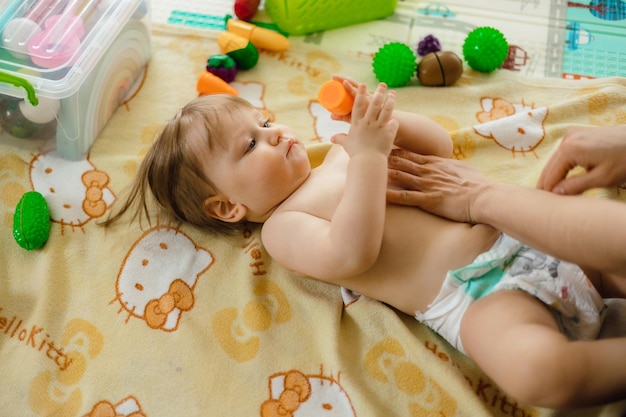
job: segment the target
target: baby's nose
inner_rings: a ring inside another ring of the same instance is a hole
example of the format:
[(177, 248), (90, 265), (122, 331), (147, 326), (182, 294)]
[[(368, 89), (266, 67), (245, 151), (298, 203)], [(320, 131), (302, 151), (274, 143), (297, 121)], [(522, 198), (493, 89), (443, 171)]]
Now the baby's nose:
[(270, 133), (269, 131), (270, 139), (270, 143), (275, 146), (279, 144), (283, 138), (282, 136), (282, 132), (280, 129), (276, 128), (270, 128)]

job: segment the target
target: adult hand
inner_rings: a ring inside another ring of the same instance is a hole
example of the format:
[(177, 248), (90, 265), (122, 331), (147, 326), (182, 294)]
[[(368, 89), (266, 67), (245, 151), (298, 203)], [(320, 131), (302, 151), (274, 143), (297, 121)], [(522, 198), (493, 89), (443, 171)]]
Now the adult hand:
[[(545, 166), (539, 179), (537, 187), (541, 189), (557, 193), (570, 195), (579, 194), (591, 188), (617, 186), (626, 183), (626, 125), (608, 127), (578, 127), (569, 129), (564, 136), (558, 149)], [(585, 168), (586, 172), (568, 177), (568, 173), (577, 166)]]
[(481, 172), (469, 165), (460, 161), (433, 156), (426, 156), (417, 154), (400, 149), (394, 149), (389, 159), (389, 182), (391, 186), (387, 192), (387, 200), (392, 203), (404, 205), (415, 206), (437, 215), (461, 222), (474, 223), (474, 219), (472, 215), (473, 205), (476, 198), (491, 182)]

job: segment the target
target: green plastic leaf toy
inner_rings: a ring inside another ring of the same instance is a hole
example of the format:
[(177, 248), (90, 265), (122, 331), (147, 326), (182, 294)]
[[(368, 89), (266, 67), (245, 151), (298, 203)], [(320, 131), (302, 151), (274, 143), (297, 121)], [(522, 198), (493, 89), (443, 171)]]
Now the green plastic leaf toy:
[(50, 216), (47, 203), (43, 195), (36, 191), (29, 191), (24, 194), (19, 201), (14, 214), (13, 223), (13, 235), (16, 242), (23, 248), (27, 250), (39, 249), (45, 244), (48, 239), (50, 231)]

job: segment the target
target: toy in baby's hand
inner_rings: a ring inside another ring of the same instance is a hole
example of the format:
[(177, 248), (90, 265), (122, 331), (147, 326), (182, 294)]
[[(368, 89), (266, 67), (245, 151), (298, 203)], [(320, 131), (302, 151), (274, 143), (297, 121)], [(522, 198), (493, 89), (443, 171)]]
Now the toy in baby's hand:
[(481, 72), (491, 72), (498, 68), (503, 64), (507, 57), (509, 48), (507, 40), (501, 32), (493, 27), (484, 26), (473, 29), (467, 36), (462, 47), (464, 57), (470, 67), (475, 70)]
[(50, 231), (50, 216), (47, 203), (43, 195), (36, 191), (29, 191), (24, 194), (19, 201), (14, 214), (13, 223), (13, 235), (16, 242), (23, 248), (27, 250), (39, 249), (45, 244), (48, 239)]
[(351, 113), (354, 102), (354, 98), (348, 93), (341, 82), (336, 80), (330, 80), (323, 84), (319, 90), (318, 95), (318, 100), (323, 107), (333, 114), (340, 116), (344, 116)]

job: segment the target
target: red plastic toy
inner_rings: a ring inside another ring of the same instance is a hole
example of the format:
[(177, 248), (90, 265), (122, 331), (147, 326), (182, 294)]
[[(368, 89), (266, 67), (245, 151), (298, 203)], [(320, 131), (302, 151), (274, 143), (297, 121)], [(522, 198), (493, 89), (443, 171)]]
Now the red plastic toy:
[(251, 20), (254, 16), (258, 10), (260, 4), (260, 0), (236, 0), (234, 6), (234, 10), (235, 14), (239, 19), (246, 20)]

